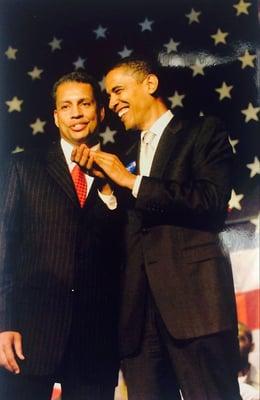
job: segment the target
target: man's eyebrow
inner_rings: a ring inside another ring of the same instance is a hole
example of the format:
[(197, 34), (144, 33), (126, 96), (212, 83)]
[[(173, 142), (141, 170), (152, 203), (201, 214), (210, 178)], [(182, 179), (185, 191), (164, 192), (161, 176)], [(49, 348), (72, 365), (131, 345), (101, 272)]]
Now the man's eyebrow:
[(112, 86), (111, 90), (106, 90), (106, 92), (109, 98), (111, 95), (111, 93), (114, 93), (119, 89), (123, 87), (122, 85), (117, 85), (113, 87)]
[(111, 91), (113, 92), (120, 88), (122, 88), (122, 85), (119, 84), (119, 85), (114, 86)]
[(81, 102), (84, 101), (89, 101), (90, 103), (93, 99), (89, 96), (86, 96), (81, 98), (77, 101)]
[[(87, 97), (83, 97), (77, 100), (79, 102), (87, 101), (91, 101), (92, 100), (91, 97), (85, 96)], [(63, 99), (65, 100), (60, 100), (60, 103), (70, 103), (73, 101), (70, 99)]]

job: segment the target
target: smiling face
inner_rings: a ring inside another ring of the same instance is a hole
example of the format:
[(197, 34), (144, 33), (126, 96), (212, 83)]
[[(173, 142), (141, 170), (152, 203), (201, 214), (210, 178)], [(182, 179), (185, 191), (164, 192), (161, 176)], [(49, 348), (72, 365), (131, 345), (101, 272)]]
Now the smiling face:
[(99, 123), (104, 119), (104, 108), (99, 109), (93, 93), (93, 89), (90, 84), (73, 81), (66, 81), (59, 85), (56, 92), (56, 108), (54, 111), (54, 118), (56, 126), (59, 128), (60, 136), (73, 145), (77, 145), (86, 142), (87, 137), (92, 134), (97, 130)]
[(116, 113), (123, 123), (126, 129), (138, 129), (142, 130), (146, 129), (153, 123), (154, 115), (153, 109), (156, 101), (152, 95), (155, 91), (157, 87), (158, 81), (155, 75), (150, 74), (146, 75), (133, 71), (129, 66), (121, 66), (113, 69), (106, 74), (105, 82), (106, 90), (109, 96), (109, 108)]

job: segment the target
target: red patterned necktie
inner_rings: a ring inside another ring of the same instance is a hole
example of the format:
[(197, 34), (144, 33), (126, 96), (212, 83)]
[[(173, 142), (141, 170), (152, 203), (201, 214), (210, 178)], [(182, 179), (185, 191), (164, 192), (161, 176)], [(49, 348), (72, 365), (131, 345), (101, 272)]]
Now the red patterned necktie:
[(74, 183), (78, 198), (81, 208), (83, 207), (86, 199), (87, 191), (87, 184), (85, 175), (81, 168), (76, 164), (71, 172), (71, 175)]

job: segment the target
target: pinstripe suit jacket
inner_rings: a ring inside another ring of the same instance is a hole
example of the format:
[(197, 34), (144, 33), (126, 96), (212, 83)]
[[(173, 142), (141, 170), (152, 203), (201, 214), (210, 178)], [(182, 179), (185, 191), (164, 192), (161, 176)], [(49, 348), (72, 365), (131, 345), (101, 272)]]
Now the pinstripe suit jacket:
[(23, 153), (13, 156), (4, 173), (1, 200), (0, 257), (0, 331), (11, 330), (22, 333), (24, 353), (27, 359), (21, 364), (22, 374), (52, 374), (61, 362), (72, 329), (78, 353), (84, 362), (82, 368), (90, 373), (97, 367), (115, 366), (117, 359), (117, 306), (119, 253), (117, 252), (118, 210), (110, 211), (97, 195), (96, 183), (93, 184), (83, 210), (79, 205), (73, 183), (60, 145), (56, 143), (46, 152)]
[(159, 142), (153, 161), (149, 178), (143, 176), (136, 201), (130, 202), (128, 212), (128, 223), (126, 227), (127, 259), (123, 275), (123, 284), (121, 304), (120, 332), (121, 352), (123, 356), (136, 352), (140, 345), (142, 334), (147, 290), (148, 286), (169, 333), (176, 339), (189, 339), (237, 327), (234, 292), (230, 263), (222, 247), (218, 232), (223, 229), (231, 187), (231, 179), (232, 151), (222, 124), (213, 117), (191, 121), (182, 121), (174, 118), (165, 129)]

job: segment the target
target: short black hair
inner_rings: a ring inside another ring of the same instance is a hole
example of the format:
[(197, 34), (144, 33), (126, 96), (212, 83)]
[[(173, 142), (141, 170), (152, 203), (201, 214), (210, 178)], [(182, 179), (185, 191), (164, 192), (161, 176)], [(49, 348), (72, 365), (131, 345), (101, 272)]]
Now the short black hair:
[(58, 87), (63, 83), (68, 82), (76, 82), (90, 84), (93, 90), (94, 97), (96, 101), (97, 105), (99, 109), (103, 107), (104, 103), (103, 95), (100, 87), (99, 84), (96, 79), (92, 76), (84, 72), (74, 71), (60, 77), (54, 84), (52, 90), (52, 95), (54, 103), (54, 106), (56, 106), (56, 96)]
[(137, 57), (130, 57), (132, 56), (123, 58), (116, 62), (110, 65), (109, 70), (108, 68), (107, 73), (111, 70), (124, 66), (128, 67), (132, 69), (137, 72), (140, 72), (147, 75), (148, 74), (153, 74), (151, 73), (157, 74), (158, 72), (158, 65), (154, 62), (156, 61), (147, 58)]
[(117, 68), (124, 67), (128, 68), (132, 70), (134, 74), (138, 75), (143, 78), (150, 74), (153, 74), (157, 76), (159, 80), (159, 86), (154, 96), (161, 96), (160, 86), (161, 76), (161, 69), (158, 61), (152, 58), (146, 58), (142, 56), (131, 56), (127, 57), (121, 59), (121, 60), (117, 61), (109, 66), (106, 71), (106, 75), (111, 71)]

